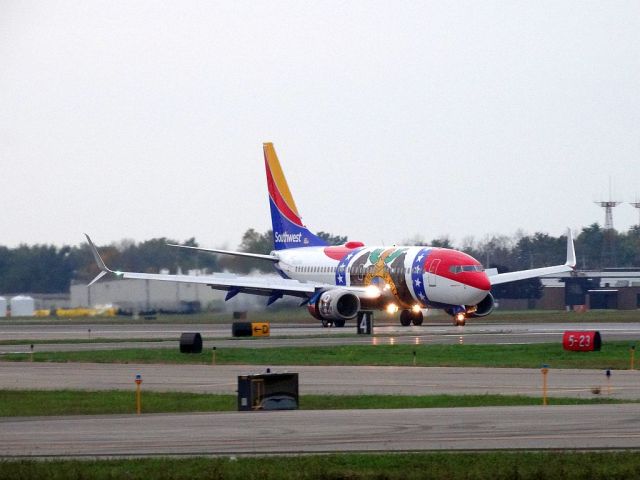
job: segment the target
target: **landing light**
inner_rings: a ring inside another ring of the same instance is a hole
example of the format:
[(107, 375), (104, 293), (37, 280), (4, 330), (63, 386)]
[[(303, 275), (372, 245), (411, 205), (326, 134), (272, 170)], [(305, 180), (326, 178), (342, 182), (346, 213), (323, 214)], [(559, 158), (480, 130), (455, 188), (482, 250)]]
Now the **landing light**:
[(380, 296), (380, 291), (377, 287), (373, 285), (370, 285), (365, 288), (365, 295), (369, 298), (376, 298)]
[(464, 313), (461, 312), (456, 315), (456, 320), (461, 321), (462, 321), (466, 318), (465, 317)]
[(414, 306), (413, 304), (412, 310), (414, 313), (418, 313), (421, 309), (420, 305), (416, 304)]
[(393, 314), (397, 313), (399, 309), (397, 305), (392, 303), (393, 304), (389, 304), (386, 308), (387, 313), (392, 314)]

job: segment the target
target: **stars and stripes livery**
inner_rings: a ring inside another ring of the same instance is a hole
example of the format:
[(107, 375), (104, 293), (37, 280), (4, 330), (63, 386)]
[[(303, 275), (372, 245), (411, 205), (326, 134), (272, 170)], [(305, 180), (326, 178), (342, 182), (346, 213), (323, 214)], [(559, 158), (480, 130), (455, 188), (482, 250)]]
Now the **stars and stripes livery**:
[(461, 251), (427, 246), (366, 246), (361, 242), (348, 242), (343, 245), (328, 245), (324, 239), (311, 232), (303, 223), (272, 143), (264, 143), (263, 149), (273, 233), (274, 250), (269, 254), (263, 254), (173, 245), (172, 246), (221, 254), (249, 257), (271, 262), (282, 278), (220, 275), (196, 276), (113, 271), (106, 266), (90, 238), (86, 237), (101, 272), (89, 285), (109, 273), (125, 278), (206, 284), (212, 288), (227, 291), (226, 300), (243, 293), (265, 296), (268, 305), (285, 296), (298, 297), (312, 315), (321, 321), (324, 326), (331, 324), (341, 326), (364, 310), (385, 310), (392, 314), (398, 313), (402, 325), (422, 325), (425, 310), (431, 308), (442, 309), (451, 314), (456, 324), (463, 325), (467, 318), (488, 315), (493, 309), (494, 301), (490, 292), (492, 285), (570, 271), (575, 267), (575, 253), (571, 231), (567, 230), (567, 260), (561, 265), (499, 274), (494, 271), (486, 271), (477, 260)]

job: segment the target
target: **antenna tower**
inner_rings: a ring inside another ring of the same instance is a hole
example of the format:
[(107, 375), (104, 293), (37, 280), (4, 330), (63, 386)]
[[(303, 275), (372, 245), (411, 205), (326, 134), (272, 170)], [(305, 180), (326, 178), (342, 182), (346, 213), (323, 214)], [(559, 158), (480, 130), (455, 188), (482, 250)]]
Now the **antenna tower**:
[(622, 202), (614, 201), (602, 201), (598, 202), (594, 202), (601, 207), (605, 209), (605, 219), (604, 230), (613, 230), (613, 217), (612, 212), (613, 208), (620, 204)]
[(609, 179), (609, 201), (594, 202), (605, 209), (605, 219), (601, 257), (602, 268), (612, 267), (616, 267), (617, 261), (615, 240), (616, 234), (613, 224), (613, 209), (622, 202), (612, 200), (612, 187), (611, 176)]

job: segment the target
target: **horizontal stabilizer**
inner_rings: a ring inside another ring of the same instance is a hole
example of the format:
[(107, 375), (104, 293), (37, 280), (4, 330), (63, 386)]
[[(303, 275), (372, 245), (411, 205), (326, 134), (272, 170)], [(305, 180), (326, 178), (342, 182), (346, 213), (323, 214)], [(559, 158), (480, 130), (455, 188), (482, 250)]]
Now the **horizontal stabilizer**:
[(280, 261), (278, 257), (270, 255), (261, 254), (245, 252), (233, 251), (217, 249), (212, 249), (197, 247), (183, 245), (173, 244), (168, 243), (167, 245), (169, 246), (193, 250), (198, 251), (228, 255), (253, 258), (258, 259), (271, 261), (275, 262)]

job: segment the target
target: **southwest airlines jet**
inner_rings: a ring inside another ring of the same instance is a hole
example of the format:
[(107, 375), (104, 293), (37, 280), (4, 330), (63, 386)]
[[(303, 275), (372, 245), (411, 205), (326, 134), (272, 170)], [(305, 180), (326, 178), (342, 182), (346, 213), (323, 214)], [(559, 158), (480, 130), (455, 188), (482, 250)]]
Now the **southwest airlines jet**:
[(390, 313), (400, 312), (400, 323), (405, 326), (423, 324), (423, 312), (431, 308), (442, 309), (452, 316), (455, 325), (464, 325), (467, 317), (482, 317), (490, 314), (494, 307), (494, 299), (490, 291), (493, 285), (547, 275), (571, 271), (575, 265), (575, 253), (571, 231), (567, 231), (567, 257), (566, 264), (500, 274), (485, 269), (475, 258), (456, 250), (425, 246), (366, 246), (361, 242), (351, 241), (341, 245), (330, 245), (314, 234), (303, 224), (272, 143), (265, 143), (263, 147), (273, 231), (274, 250), (268, 255), (252, 253), (181, 246), (185, 248), (222, 254), (250, 257), (270, 262), (283, 279), (246, 276), (231, 277), (218, 275), (199, 276), (110, 271), (104, 263), (89, 236), (87, 238), (101, 272), (89, 285), (94, 283), (108, 272), (122, 278), (206, 284), (212, 288), (227, 291), (225, 301), (241, 293), (266, 296), (268, 306), (285, 295), (299, 298), (312, 316), (321, 321), (323, 326), (333, 325), (340, 327), (364, 310), (385, 310)]

